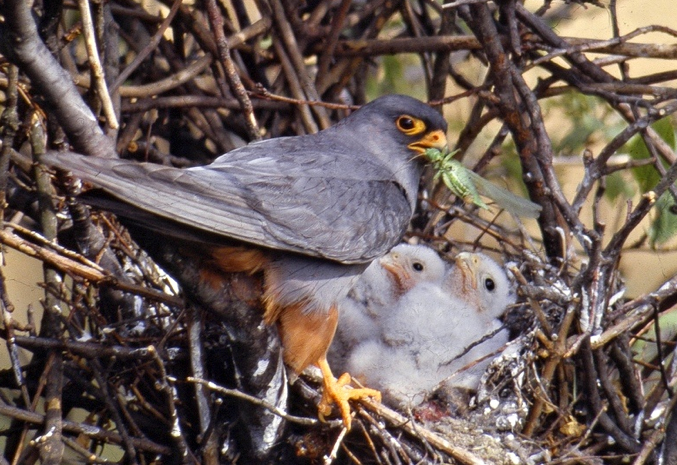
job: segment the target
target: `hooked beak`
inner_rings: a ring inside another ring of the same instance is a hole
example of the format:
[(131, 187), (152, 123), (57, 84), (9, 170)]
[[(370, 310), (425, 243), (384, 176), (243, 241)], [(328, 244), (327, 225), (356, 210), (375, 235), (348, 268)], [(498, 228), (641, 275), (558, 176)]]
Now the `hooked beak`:
[(436, 130), (425, 134), (426, 135), (421, 139), (408, 145), (408, 148), (422, 155), (428, 149), (435, 148), (441, 151), (446, 151), (448, 146), (446, 135), (444, 131), (440, 130)]

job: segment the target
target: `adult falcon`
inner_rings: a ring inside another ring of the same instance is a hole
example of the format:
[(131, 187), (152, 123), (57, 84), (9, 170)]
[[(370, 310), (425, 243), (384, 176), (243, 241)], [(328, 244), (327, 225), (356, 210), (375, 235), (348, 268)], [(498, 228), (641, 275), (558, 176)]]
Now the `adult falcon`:
[(351, 426), (349, 399), (381, 395), (372, 389), (352, 389), (348, 373), (335, 379), (325, 357), (335, 332), (338, 319), (338, 305), (370, 262), (382, 256), (401, 241), (414, 212), (425, 149), (447, 147), (445, 119), (426, 104), (405, 95), (388, 95), (366, 104), (339, 123), (316, 134), (269, 139), (228, 152), (206, 166), (184, 169), (126, 160), (88, 157), (67, 153), (53, 154), (43, 157), (47, 164), (64, 169), (104, 190), (106, 197), (89, 197), (91, 201), (140, 226), (188, 243), (202, 243), (200, 248), (211, 260), (212, 270), (204, 275), (208, 280), (232, 272), (263, 273), (265, 322), (278, 325), (286, 363), (296, 375), (314, 363), (322, 370), (324, 390), (318, 413), (328, 415), (334, 402), (339, 408), (346, 428)]

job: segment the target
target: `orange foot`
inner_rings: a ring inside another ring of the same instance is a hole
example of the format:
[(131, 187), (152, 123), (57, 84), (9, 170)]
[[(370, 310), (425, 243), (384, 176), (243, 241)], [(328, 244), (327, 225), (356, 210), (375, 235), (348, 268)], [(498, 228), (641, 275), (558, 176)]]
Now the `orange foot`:
[(350, 431), (352, 418), (348, 400), (358, 399), (358, 400), (371, 397), (381, 402), (381, 393), (377, 390), (366, 388), (353, 388), (349, 385), (351, 381), (351, 377), (348, 373), (344, 373), (338, 380), (334, 377), (332, 372), (325, 357), (323, 357), (318, 361), (318, 365), (321, 370), (323, 377), (323, 395), (318, 407), (319, 417), (323, 420), (325, 416), (330, 415), (332, 410), (331, 404), (336, 404), (341, 412), (344, 425)]

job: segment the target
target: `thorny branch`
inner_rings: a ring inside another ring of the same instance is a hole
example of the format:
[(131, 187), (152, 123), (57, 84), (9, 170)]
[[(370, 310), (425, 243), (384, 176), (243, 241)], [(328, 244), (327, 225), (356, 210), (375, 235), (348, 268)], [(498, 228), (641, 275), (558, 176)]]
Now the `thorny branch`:
[[(181, 456), (190, 463), (309, 463), (431, 463), (452, 458), (460, 463), (578, 460), (647, 463), (675, 460), (676, 333), (668, 320), (677, 302), (677, 278), (668, 275), (661, 286), (627, 297), (621, 266), (627, 252), (661, 247), (658, 228), (673, 229), (677, 153), (671, 138), (654, 123), (677, 112), (676, 71), (646, 71), (637, 60), (677, 60), (677, 31), (663, 24), (644, 24), (624, 32), (615, 0), (608, 5), (613, 30), (605, 40), (560, 35), (552, 26), (568, 15), (578, 22), (599, 3), (573, 0), (560, 7), (547, 0), (536, 11), (515, 0), (459, 0), (442, 4), (429, 0), (296, 2), (277, 0), (183, 3), (179, 1), (38, 2), (0, 1), (0, 103), (2, 107), (0, 161), (1, 244), (44, 263), (42, 319), (38, 324), (31, 308), (16, 308), (5, 271), (0, 272), (1, 333), (10, 358), (0, 375), (0, 414), (12, 419), (3, 459), (22, 464), (39, 456), (43, 463), (61, 463), (67, 449), (95, 461), (113, 447), (130, 464)], [(478, 248), (501, 254), (519, 281), (522, 301), (506, 318), (518, 355), (502, 354), (460, 424), (429, 411), (398, 413), (378, 404), (359, 406), (353, 432), (339, 432), (334, 421), (323, 424), (315, 420), (316, 381), (307, 375), (288, 388), (276, 330), (262, 324), (259, 305), (261, 282), (239, 274), (217, 291), (203, 283), (198, 257), (186, 257), (153, 235), (131, 237), (109, 214), (91, 211), (75, 199), (83, 186), (66, 174), (46, 171), (39, 161), (45, 150), (70, 150), (94, 156), (117, 156), (183, 167), (207, 163), (222, 153), (255, 139), (315, 132), (332, 124), (375, 95), (393, 91), (417, 93), (446, 114), (467, 107), (455, 144), (459, 160), (474, 160), (484, 174), (497, 170), (498, 162), (519, 171), (530, 198), (544, 207), (537, 226), (510, 223), (504, 215), (486, 217), (424, 179), (419, 210), (409, 236), (446, 252)], [(601, 120), (575, 149), (582, 157), (562, 157), (556, 118), (571, 118), (574, 136), (584, 129), (587, 118)], [(581, 172), (575, 191), (565, 189), (560, 167), (575, 164)], [(618, 199), (609, 213), (605, 207), (619, 179), (638, 193)], [(75, 409), (85, 409), (90, 415), (80, 423), (65, 418)], [(641, 139), (646, 157), (628, 149)], [(407, 79), (410, 74), (421, 75), (414, 85)], [(82, 22), (68, 12), (79, 8)], [(479, 437), (494, 439), (478, 447)]]

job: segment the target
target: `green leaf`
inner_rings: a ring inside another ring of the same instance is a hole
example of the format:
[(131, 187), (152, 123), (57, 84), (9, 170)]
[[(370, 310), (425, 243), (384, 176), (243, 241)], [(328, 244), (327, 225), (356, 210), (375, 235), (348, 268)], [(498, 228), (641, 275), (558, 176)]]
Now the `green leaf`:
[[(640, 188), (641, 193), (645, 193), (654, 188), (659, 181), (661, 176), (653, 166), (640, 166), (632, 169), (632, 172)], [(637, 160), (646, 159), (650, 157), (649, 151), (640, 134), (633, 137), (626, 145), (624, 151), (628, 153), (632, 159)], [(669, 116), (655, 122), (652, 127), (667, 144), (674, 150), (675, 146), (675, 134)]]
[(674, 236), (677, 231), (677, 215), (672, 211), (675, 207), (675, 202), (670, 192), (665, 192), (655, 204), (656, 215), (649, 231), (649, 235), (650, 243), (652, 248), (665, 243)]
[(606, 177), (606, 188), (605, 195), (609, 200), (613, 201), (620, 197), (624, 200), (627, 199), (632, 198), (635, 192), (632, 184), (628, 182), (628, 179), (624, 178), (623, 173), (616, 171)]

